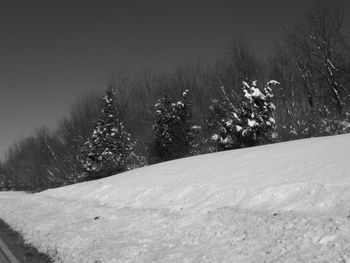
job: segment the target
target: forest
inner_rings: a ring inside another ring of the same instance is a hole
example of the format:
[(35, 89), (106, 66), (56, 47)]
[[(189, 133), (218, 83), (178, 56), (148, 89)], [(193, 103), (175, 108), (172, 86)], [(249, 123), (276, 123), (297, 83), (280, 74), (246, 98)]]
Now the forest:
[(4, 159), (0, 164), (0, 173), (5, 175), (4, 189), (36, 191), (102, 178), (147, 165), (196, 155), (305, 138), (350, 133), (350, 43), (343, 25), (343, 1), (318, 1), (313, 7), (305, 11), (303, 18), (293, 25), (285, 26), (283, 35), (276, 41), (269, 57), (263, 59), (256, 55), (241, 32), (236, 32), (216, 61), (209, 63), (199, 60), (181, 64), (169, 73), (156, 73), (151, 70), (129, 71), (120, 69), (109, 82), (105, 91), (90, 92), (76, 99), (68, 115), (61, 118), (55, 130), (40, 126), (31, 136), (20, 139), (9, 148)]

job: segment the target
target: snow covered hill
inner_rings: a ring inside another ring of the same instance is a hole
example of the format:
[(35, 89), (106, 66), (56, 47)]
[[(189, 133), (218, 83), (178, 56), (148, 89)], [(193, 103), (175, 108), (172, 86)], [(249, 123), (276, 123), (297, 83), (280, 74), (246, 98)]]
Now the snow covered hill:
[(34, 195), (15, 192), (0, 192), (0, 217), (24, 235), (25, 239), (60, 262), (254, 262), (350, 262), (350, 134), (337, 136), (310, 139), (211, 154), (177, 160), (135, 170), (103, 179), (50, 190)]

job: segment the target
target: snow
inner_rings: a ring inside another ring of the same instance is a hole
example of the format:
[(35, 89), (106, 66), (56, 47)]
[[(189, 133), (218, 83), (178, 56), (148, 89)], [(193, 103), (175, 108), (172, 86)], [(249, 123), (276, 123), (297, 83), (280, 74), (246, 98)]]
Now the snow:
[(225, 124), (227, 124), (225, 125), (229, 127), (232, 126), (233, 122), (231, 119), (227, 121), (226, 122)]
[(194, 125), (190, 128), (195, 131), (200, 131), (201, 130), (201, 126), (195, 125)]
[(237, 132), (240, 132), (243, 128), (239, 125), (235, 125)]
[[(245, 98), (249, 99), (250, 101), (253, 98), (259, 98), (259, 97), (265, 100), (266, 96), (262, 94), (259, 88), (253, 87), (257, 84), (255, 84), (253, 82), (252, 87), (247, 86), (249, 87), (246, 89), (244, 89), (244, 94)], [(244, 86), (248, 85), (249, 84), (245, 83)]]
[[(184, 107), (184, 103), (182, 101), (178, 101), (176, 104), (179, 108), (180, 107)], [(175, 104), (174, 104), (174, 105), (175, 105)]]
[(274, 85), (280, 85), (280, 83), (278, 81), (274, 80), (269, 80), (271, 81), (267, 82), (267, 86)]
[(249, 127), (253, 127), (257, 125), (257, 122), (254, 120), (248, 119), (248, 125)]
[(332, 62), (328, 59), (327, 60), (327, 61), (330, 66), (333, 70), (336, 70), (336, 68)]
[(0, 192), (0, 217), (24, 235), (25, 240), (55, 258), (56, 262), (262, 262), (350, 262), (350, 134), (330, 137), (315, 138), (204, 155), (172, 161), (137, 169), (99, 180), (48, 190), (34, 195), (21, 192)]
[(214, 134), (211, 138), (214, 142), (215, 141), (219, 140), (220, 136), (218, 134)]

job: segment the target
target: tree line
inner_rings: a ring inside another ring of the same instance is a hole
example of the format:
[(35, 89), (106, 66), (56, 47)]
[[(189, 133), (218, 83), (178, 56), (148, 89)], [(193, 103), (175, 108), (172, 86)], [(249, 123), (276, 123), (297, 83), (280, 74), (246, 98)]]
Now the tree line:
[(146, 165), (210, 152), (226, 150), (310, 137), (350, 132), (350, 46), (343, 27), (343, 1), (320, 0), (306, 12), (300, 22), (285, 29), (284, 35), (276, 43), (271, 55), (265, 60), (258, 58), (241, 34), (235, 34), (227, 48), (215, 62), (206, 63), (202, 61), (190, 62), (178, 66), (170, 73), (155, 73), (150, 70), (135, 72), (119, 71), (104, 91), (91, 92), (77, 99), (68, 115), (58, 122), (58, 129), (38, 128), (33, 135), (18, 141), (9, 148), (1, 166), (8, 188), (23, 190), (41, 190), (108, 176)]

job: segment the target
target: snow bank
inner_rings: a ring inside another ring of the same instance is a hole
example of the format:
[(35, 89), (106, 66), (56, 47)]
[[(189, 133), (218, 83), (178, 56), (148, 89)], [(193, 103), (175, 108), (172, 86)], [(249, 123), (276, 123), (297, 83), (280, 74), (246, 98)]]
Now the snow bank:
[(180, 209), (214, 208), (226, 206), (233, 207), (261, 209), (273, 208), (303, 211), (328, 212), (345, 214), (350, 213), (350, 206), (344, 206), (344, 201), (350, 200), (350, 135), (342, 135), (341, 136), (327, 137), (303, 140), (205, 155), (168, 162), (139, 169), (104, 179), (46, 191), (38, 195), (44, 198), (61, 198), (65, 200), (80, 201), (92, 201), (101, 204), (120, 208), (125, 206), (132, 207)]
[(224, 262), (284, 262), (293, 260), (310, 262), (315, 261), (350, 262), (350, 208), (350, 135), (344, 135), (303, 140), (205, 155), (168, 162), (135, 170), (100, 180), (50, 190), (34, 195), (12, 192), (0, 193), (0, 217), (22, 233), (27, 241), (56, 258), (56, 262)]

